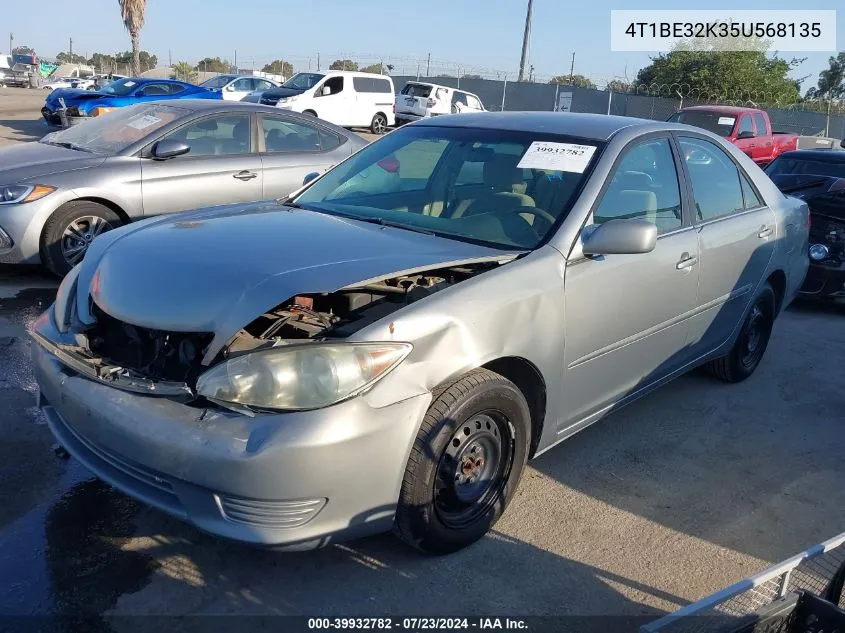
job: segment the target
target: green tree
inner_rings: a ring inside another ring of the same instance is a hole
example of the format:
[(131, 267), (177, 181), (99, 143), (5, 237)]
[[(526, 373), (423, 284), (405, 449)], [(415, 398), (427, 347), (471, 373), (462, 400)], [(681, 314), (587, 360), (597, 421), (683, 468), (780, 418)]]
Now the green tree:
[(129, 33), (131, 40), (133, 57), (132, 66), (132, 74), (136, 76), (140, 75), (141, 71), (140, 44), (140, 33), (145, 21), (146, 0), (118, 0), (122, 19), (125, 27)]
[(179, 61), (171, 68), (176, 79), (188, 82), (195, 82), (198, 77), (196, 67), (186, 61)]
[(197, 65), (198, 70), (205, 72), (222, 73), (228, 73), (231, 69), (231, 64), (227, 61), (223, 60), (218, 57), (210, 58), (212, 57), (206, 57), (199, 61)]
[(387, 74), (388, 70), (387, 65), (380, 63), (374, 63), (359, 69), (363, 72), (373, 73), (380, 74)]
[(291, 77), (295, 73), (292, 64), (282, 59), (277, 59), (267, 64), (262, 68), (262, 72), (270, 73), (280, 75), (287, 78)]
[(341, 60), (335, 60), (329, 67), (330, 70), (358, 71), (358, 64), (352, 60), (346, 59)]
[(108, 71), (114, 69), (116, 60), (115, 60), (114, 56), (100, 53), (95, 53), (87, 60), (87, 64), (92, 66), (102, 71)]
[(35, 50), (28, 46), (24, 45), (20, 45), (13, 48), (11, 52), (12, 54), (29, 55), (35, 55)]
[(606, 89), (613, 92), (622, 93), (627, 92), (631, 89), (631, 85), (627, 82), (618, 79), (614, 79), (608, 82)]
[(845, 52), (839, 52), (837, 56), (829, 58), (829, 68), (820, 72), (817, 86), (809, 89), (807, 93), (807, 98), (841, 99), (845, 97)]
[(87, 60), (84, 56), (63, 51), (56, 55), (56, 59), (59, 63), (78, 64), (87, 64)]
[[(788, 73), (802, 63), (803, 59), (786, 60), (775, 55), (768, 56), (768, 42), (752, 38), (733, 43), (723, 40), (710, 41), (706, 38), (693, 43), (681, 41), (671, 52), (650, 58), (653, 62), (639, 71), (636, 83), (648, 87), (655, 85), (669, 94), (677, 90), (684, 93), (717, 99), (753, 100), (758, 102), (775, 101), (790, 103), (799, 99), (800, 82), (790, 78)], [(723, 50), (730, 45), (741, 46), (746, 50)]]
[(567, 85), (584, 88), (590, 88), (595, 89), (596, 85), (591, 80), (580, 74), (575, 74), (571, 75), (564, 75), (554, 76), (549, 82), (550, 84)]
[[(147, 51), (141, 50), (139, 53), (140, 73), (147, 69), (156, 68), (158, 61), (157, 56), (151, 54)], [(116, 55), (115, 59), (116, 63), (133, 65), (134, 55), (132, 51), (125, 51)]]

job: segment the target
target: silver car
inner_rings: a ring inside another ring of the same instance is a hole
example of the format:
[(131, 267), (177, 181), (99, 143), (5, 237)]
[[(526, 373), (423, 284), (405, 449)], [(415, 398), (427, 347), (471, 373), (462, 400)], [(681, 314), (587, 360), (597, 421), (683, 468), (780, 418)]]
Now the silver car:
[(713, 134), (688, 126), (598, 115), (543, 113), (482, 113), (440, 117), (400, 128), (314, 180), (286, 200), (147, 220), (100, 236), (60, 286), (55, 302), (34, 324), (34, 361), (43, 411), (57, 440), (95, 473), (123, 491), (213, 534), (254, 543), (305, 549), (393, 528), (410, 544), (427, 552), (452, 552), (483, 537), (513, 498), (526, 461), (699, 364), (729, 383), (749, 378), (763, 357), (776, 318), (793, 299), (807, 271), (808, 209), (804, 202), (784, 196), (747, 156)]
[(0, 149), (0, 263), (43, 264), (61, 276), (82, 259), (92, 239), (103, 232), (136, 219), (206, 206), (246, 202), (285, 196), (301, 186), (305, 175), (327, 169), (366, 145), (366, 141), (351, 132), (318, 119), (263, 106), (216, 100), (181, 100), (177, 102), (150, 102), (115, 110), (65, 130), (49, 134), (39, 141)]

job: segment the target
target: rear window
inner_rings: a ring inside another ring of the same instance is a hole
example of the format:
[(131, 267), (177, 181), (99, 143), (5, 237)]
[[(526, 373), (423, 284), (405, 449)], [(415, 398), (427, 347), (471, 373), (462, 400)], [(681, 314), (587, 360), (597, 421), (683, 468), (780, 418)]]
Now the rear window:
[(390, 81), (386, 79), (361, 77), (353, 77), (353, 85), (356, 92), (363, 93), (392, 93)]
[(670, 122), (675, 122), (690, 125), (701, 128), (721, 136), (726, 137), (730, 135), (737, 120), (737, 115), (722, 113), (715, 111), (701, 111), (691, 110), (673, 114), (669, 119)]
[(432, 86), (413, 83), (407, 83), (400, 93), (407, 96), (415, 96), (427, 98), (431, 95)]

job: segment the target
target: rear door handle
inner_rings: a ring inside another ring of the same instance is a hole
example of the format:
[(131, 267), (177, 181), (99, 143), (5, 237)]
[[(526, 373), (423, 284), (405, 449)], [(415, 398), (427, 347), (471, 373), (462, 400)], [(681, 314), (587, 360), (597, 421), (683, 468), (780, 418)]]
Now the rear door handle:
[(770, 227), (764, 225), (757, 234), (759, 239), (760, 238), (762, 239), (771, 236), (774, 232), (774, 228)]
[(248, 170), (244, 170), (232, 176), (235, 178), (243, 181), (247, 181), (255, 178), (259, 175)]
[(690, 253), (683, 253), (680, 260), (676, 265), (677, 270), (686, 270), (697, 264), (697, 257), (688, 255)]

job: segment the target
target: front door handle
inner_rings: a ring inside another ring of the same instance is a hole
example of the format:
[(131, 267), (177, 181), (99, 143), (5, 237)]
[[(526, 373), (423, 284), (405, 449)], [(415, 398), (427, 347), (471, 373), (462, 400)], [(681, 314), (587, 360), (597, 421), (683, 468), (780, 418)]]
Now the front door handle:
[(677, 270), (686, 270), (697, 264), (697, 257), (691, 256), (686, 252), (682, 254), (680, 261), (676, 265)]
[(244, 170), (232, 176), (235, 178), (243, 181), (247, 181), (255, 178), (259, 175), (248, 170)]
[(770, 236), (774, 233), (774, 229), (771, 227), (763, 225), (757, 235), (760, 239), (766, 238)]

